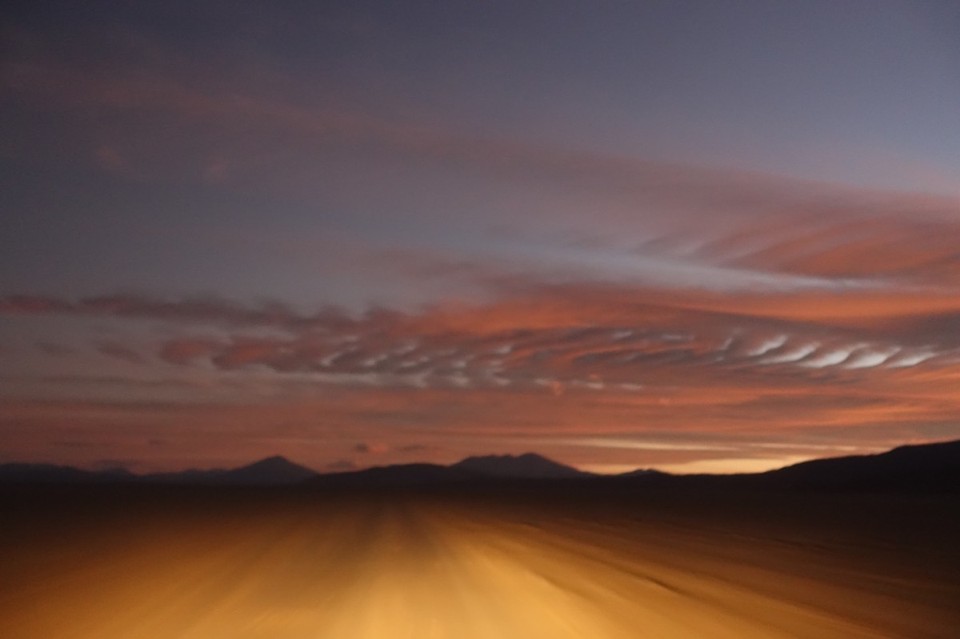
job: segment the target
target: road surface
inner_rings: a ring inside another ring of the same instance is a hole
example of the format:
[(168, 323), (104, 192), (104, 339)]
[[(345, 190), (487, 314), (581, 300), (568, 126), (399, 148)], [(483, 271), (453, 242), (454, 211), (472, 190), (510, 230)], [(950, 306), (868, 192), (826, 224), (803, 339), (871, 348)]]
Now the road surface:
[(145, 511), (111, 519), (109, 526), (55, 518), (41, 531), (22, 527), (7, 533), (0, 551), (0, 636), (9, 639), (493, 639), (781, 638), (842, 639), (897, 637), (913, 639), (960, 637), (960, 588), (948, 570), (918, 569), (892, 548), (871, 550), (831, 547), (768, 535), (698, 526), (690, 521), (639, 517), (568, 515), (561, 510), (425, 499), (367, 498), (294, 502), (266, 507)]

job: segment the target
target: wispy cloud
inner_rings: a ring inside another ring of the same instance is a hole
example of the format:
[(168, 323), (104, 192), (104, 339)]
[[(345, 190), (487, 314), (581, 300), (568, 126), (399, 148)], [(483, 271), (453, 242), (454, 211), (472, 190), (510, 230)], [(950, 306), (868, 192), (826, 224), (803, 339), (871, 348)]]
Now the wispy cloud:
[[(509, 192), (514, 207), (522, 203), (522, 221), (510, 213), (510, 201), (498, 202), (502, 209), (492, 224), (518, 223), (533, 231), (546, 220), (558, 236), (572, 228), (584, 234), (578, 242), (627, 238), (642, 241), (643, 251), (708, 255), (749, 264), (753, 256), (795, 261), (798, 270), (822, 273), (828, 262), (822, 255), (814, 269), (801, 263), (809, 251), (827, 253), (838, 236), (848, 235), (847, 248), (866, 254), (879, 246), (905, 254), (887, 266), (905, 268), (922, 259), (934, 260), (951, 246), (938, 227), (951, 222), (959, 206), (955, 194), (903, 193), (787, 178), (764, 173), (679, 164), (475, 133), (414, 117), (390, 119), (376, 113), (330, 101), (304, 101), (284, 92), (255, 90), (228, 80), (212, 81), (219, 69), (193, 69), (190, 74), (176, 73), (177, 64), (145, 73), (141, 66), (75, 64), (56, 55), (32, 55), (7, 62), (6, 84), (11, 96), (29, 106), (37, 102), (82, 117), (92, 109), (122, 116), (124, 120), (169, 118), (168, 127), (136, 128), (136, 137), (126, 128), (98, 124), (101, 141), (90, 153), (105, 170), (127, 170), (182, 180), (184, 162), (196, 167), (196, 181), (214, 180), (248, 188), (304, 188), (329, 168), (328, 155), (349, 149), (390, 164), (418, 163), (435, 168), (439, 165), (515, 186), (541, 187), (538, 199), (530, 199), (522, 189)], [(912, 232), (936, 250), (925, 259), (913, 250), (913, 242), (890, 245), (905, 227), (918, 222)], [(434, 223), (453, 214), (427, 207), (406, 213)], [(875, 272), (866, 264), (850, 269), (864, 276)], [(386, 175), (377, 190), (392, 186)]]
[[(817, 454), (811, 446), (831, 432), (845, 432), (868, 449), (903, 437), (926, 438), (950, 421), (958, 408), (953, 385), (960, 376), (960, 345), (951, 331), (931, 332), (923, 323), (911, 324), (917, 309), (897, 298), (896, 288), (883, 293), (891, 303), (868, 305), (854, 314), (833, 314), (827, 305), (813, 312), (794, 297), (814, 306), (833, 292), (740, 293), (715, 297), (654, 289), (583, 285), (526, 287), (485, 303), (433, 306), (417, 312), (372, 311), (357, 316), (331, 311), (308, 315), (274, 307), (270, 312), (236, 303), (134, 301), (7, 300), (3, 312), (105, 317), (165, 327), (159, 336), (146, 333), (133, 352), (167, 375), (200, 374), (237, 408), (187, 408), (225, 428), (257, 419), (282, 420), (313, 433), (316, 415), (353, 439), (340, 449), (353, 454), (374, 451), (407, 459), (403, 442), (411, 437), (445, 443), (454, 436), (479, 447), (492, 438), (523, 445), (523, 437), (540, 442), (539, 447), (570, 455), (572, 443), (584, 460), (646, 459), (661, 465), (745, 455), (773, 459), (771, 451), (739, 442), (689, 444), (675, 438), (635, 439), (639, 434), (665, 432), (738, 433), (765, 441), (784, 437), (783, 457)], [(242, 406), (264, 408), (238, 416)], [(271, 439), (266, 429), (257, 440)]]

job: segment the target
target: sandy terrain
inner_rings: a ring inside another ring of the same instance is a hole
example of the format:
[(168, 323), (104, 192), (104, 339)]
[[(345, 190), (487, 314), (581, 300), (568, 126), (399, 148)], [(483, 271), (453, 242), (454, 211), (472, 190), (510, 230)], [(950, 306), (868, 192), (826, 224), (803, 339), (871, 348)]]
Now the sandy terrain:
[(359, 639), (500, 638), (775, 638), (960, 637), (960, 590), (956, 552), (913, 535), (899, 546), (889, 538), (823, 525), (823, 535), (776, 517), (751, 522), (740, 516), (695, 518), (689, 510), (595, 506), (576, 509), (532, 505), (536, 500), (307, 496), (225, 500), (193, 498), (184, 505), (168, 495), (161, 499), (127, 496), (121, 504), (85, 503), (61, 496), (45, 506), (20, 498), (7, 505), (10, 514), (0, 536), (0, 636), (9, 639)]

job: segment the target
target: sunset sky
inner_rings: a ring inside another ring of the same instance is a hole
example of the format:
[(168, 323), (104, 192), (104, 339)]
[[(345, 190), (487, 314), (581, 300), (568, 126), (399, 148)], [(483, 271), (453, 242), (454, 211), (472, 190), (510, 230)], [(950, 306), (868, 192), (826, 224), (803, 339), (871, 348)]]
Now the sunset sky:
[(0, 12), (0, 461), (44, 461), (94, 468), (122, 464), (136, 471), (237, 465), (278, 453), (322, 471), (415, 461), (449, 463), (470, 454), (535, 452), (600, 473), (649, 466), (677, 472), (761, 470), (805, 459), (960, 437), (960, 5), (956, 2), (817, 1), (670, 2), (223, 2), (5, 2)]

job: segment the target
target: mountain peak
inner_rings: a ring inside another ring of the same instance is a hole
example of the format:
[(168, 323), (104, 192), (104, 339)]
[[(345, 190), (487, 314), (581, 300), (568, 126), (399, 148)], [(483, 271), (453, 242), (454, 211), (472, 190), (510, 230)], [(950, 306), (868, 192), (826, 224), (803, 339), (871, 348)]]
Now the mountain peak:
[(220, 481), (224, 483), (279, 484), (290, 484), (297, 483), (317, 474), (314, 470), (295, 463), (280, 455), (274, 455), (241, 467), (224, 472), (220, 477)]
[(511, 478), (568, 478), (582, 476), (586, 474), (572, 467), (556, 462), (536, 453), (528, 452), (518, 455), (507, 454), (497, 455), (475, 456), (468, 457), (450, 467), (465, 470), (492, 477)]
[(243, 466), (243, 468), (258, 467), (272, 467), (295, 466), (297, 465), (284, 456), (278, 455), (272, 455), (274, 456), (267, 457)]

